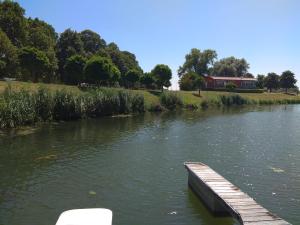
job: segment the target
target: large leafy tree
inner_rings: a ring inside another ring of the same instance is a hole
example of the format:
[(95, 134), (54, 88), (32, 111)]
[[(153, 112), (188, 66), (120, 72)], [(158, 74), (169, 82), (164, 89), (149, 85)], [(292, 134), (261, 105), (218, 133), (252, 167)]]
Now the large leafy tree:
[(170, 68), (166, 65), (162, 64), (157, 64), (151, 72), (154, 78), (156, 85), (161, 88), (161, 89), (163, 93), (163, 86), (168, 87), (171, 85), (170, 81), (172, 77), (172, 72)]
[(110, 59), (97, 56), (94, 56), (88, 60), (84, 68), (84, 73), (88, 82), (90, 83), (94, 83), (98, 84), (107, 85), (114, 77), (115, 75), (120, 73), (119, 71), (111, 61)]
[(201, 89), (205, 86), (205, 81), (203, 77), (198, 75), (197, 73), (193, 72), (188, 72), (181, 77), (179, 81), (179, 85), (181, 90), (185, 90), (189, 91), (198, 89), (199, 95), (200, 97), (200, 93)]
[(267, 87), (268, 91), (269, 89), (271, 93), (273, 89), (278, 89), (279, 87), (279, 78), (280, 78), (278, 74), (271, 72), (273, 73), (268, 73), (266, 77), (265, 78), (264, 86)]
[(112, 61), (117, 67), (120, 70), (123, 81), (125, 84), (125, 77), (126, 73), (130, 70), (136, 70), (140, 72), (140, 73), (144, 73), (143, 72), (137, 60), (136, 59), (135, 55), (127, 51), (121, 51), (115, 43), (110, 43), (105, 49), (104, 51), (102, 50), (97, 53), (102, 56), (106, 56), (110, 57)]
[(11, 41), (15, 46), (20, 47), (24, 45), (26, 41), (27, 27), (27, 22), (25, 16), (24, 18), (25, 10), (16, 2), (15, 2), (8, 0), (3, 0), (5, 1), (0, 1), (0, 27), (6, 34)]
[(135, 69), (131, 70), (130, 70), (126, 73), (125, 78), (126, 82), (128, 87), (134, 87), (136, 83), (137, 82), (138, 82), (141, 76), (141, 75), (140, 71), (134, 70)]
[(295, 85), (297, 81), (295, 78), (295, 74), (292, 72), (288, 70), (286, 71), (284, 71), (280, 77), (280, 87), (285, 89), (286, 94), (287, 93), (287, 89), (290, 88), (296, 87), (295, 86)]
[(155, 87), (155, 81), (153, 77), (152, 73), (144, 73), (140, 78), (140, 83), (145, 87), (149, 89), (154, 89)]
[(84, 68), (86, 63), (86, 59), (83, 56), (79, 55), (74, 55), (69, 58), (68, 58), (64, 68), (65, 70), (64, 82), (67, 84), (72, 84), (74, 85), (84, 81)]
[(84, 52), (83, 43), (80, 36), (77, 32), (70, 29), (66, 29), (60, 36), (57, 42), (56, 49), (57, 58), (59, 62), (59, 71), (61, 76), (63, 81), (64, 71), (64, 67), (67, 60), (69, 58), (74, 55), (84, 55)]
[(86, 55), (89, 56), (94, 54), (105, 47), (106, 45), (106, 44), (105, 40), (100, 37), (100, 35), (90, 30), (85, 30), (79, 33), (79, 34), (82, 41), (84, 50)]
[(45, 79), (45, 75), (49, 69), (49, 61), (45, 53), (44, 52), (32, 47), (25, 47), (21, 49), (19, 56), (20, 63), (22, 70), (22, 78), (25, 80), (30, 80), (34, 82)]
[(214, 76), (220, 76), (237, 77), (241, 77), (246, 76), (249, 68), (249, 65), (245, 59), (238, 59), (232, 56), (233, 57), (228, 57), (220, 60), (216, 62), (215, 63), (211, 71), (211, 74)]
[(12, 77), (17, 75), (18, 60), (17, 49), (11, 42), (5, 33), (0, 29), (0, 77)]
[(194, 72), (198, 74), (203, 76), (203, 75), (208, 73), (209, 72), (209, 68), (213, 65), (214, 61), (217, 57), (217, 53), (213, 50), (210, 50), (210, 49), (202, 51), (196, 48), (193, 48), (185, 57), (185, 61), (183, 65), (179, 67), (178, 72), (179, 76), (181, 76), (188, 72)]
[(52, 26), (43, 21), (40, 20), (36, 18), (34, 19), (29, 18), (28, 21), (28, 31), (29, 29), (27, 40), (27, 44), (32, 47), (36, 48), (45, 53), (49, 60), (49, 67), (47, 75), (47, 80), (49, 81), (54, 78), (55, 72), (56, 72), (58, 68), (58, 64), (55, 52), (55, 47), (57, 39), (57, 34)]
[(261, 74), (258, 74), (257, 76), (257, 80), (256, 87), (261, 89), (265, 88), (264, 87), (265, 76)]

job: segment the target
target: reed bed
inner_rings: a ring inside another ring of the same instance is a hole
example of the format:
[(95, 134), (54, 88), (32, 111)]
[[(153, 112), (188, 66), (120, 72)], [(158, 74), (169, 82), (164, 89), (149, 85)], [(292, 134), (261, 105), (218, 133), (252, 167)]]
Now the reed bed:
[(120, 89), (102, 88), (86, 92), (78, 93), (72, 93), (65, 90), (59, 90), (52, 92), (45, 88), (40, 88), (35, 92), (30, 92), (26, 90), (13, 91), (8, 86), (0, 96), (0, 128), (13, 128), (26, 125), (32, 125), (38, 122), (51, 121), (63, 121), (74, 120), (89, 117), (96, 117), (120, 114), (139, 113), (144, 111), (144, 97), (139, 94)]

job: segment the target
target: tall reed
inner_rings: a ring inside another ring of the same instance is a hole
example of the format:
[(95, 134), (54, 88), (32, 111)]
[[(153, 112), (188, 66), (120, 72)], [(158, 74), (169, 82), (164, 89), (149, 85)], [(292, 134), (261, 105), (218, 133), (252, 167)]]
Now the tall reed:
[(11, 128), (26, 125), (31, 125), (39, 121), (66, 120), (74, 120), (87, 117), (94, 117), (117, 114), (139, 113), (144, 111), (144, 98), (142, 95), (120, 89), (115, 89), (103, 88), (77, 94), (71, 93), (64, 90), (60, 90), (53, 93), (44, 88), (40, 88), (35, 92), (31, 92), (24, 90), (13, 92), (9, 86), (0, 96), (0, 128)]

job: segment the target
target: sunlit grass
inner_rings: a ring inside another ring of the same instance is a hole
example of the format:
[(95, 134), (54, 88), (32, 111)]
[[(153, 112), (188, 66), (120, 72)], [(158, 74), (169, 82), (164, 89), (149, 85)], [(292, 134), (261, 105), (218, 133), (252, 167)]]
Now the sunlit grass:
[[(193, 105), (198, 107), (204, 102), (218, 102), (221, 96), (235, 95), (237, 94), (244, 98), (251, 100), (253, 103), (268, 104), (298, 103), (300, 100), (300, 96), (282, 93), (234, 93), (215, 91), (201, 91), (201, 96), (198, 95), (198, 91), (176, 91), (177, 95), (181, 98), (184, 105), (186, 106)], [(33, 92), (37, 91), (39, 87), (44, 87), (53, 92), (60, 90), (64, 90), (73, 93), (83, 93), (77, 86), (66, 85), (62, 84), (53, 84), (35, 83), (14, 81), (10, 82), (0, 81), (0, 93), (4, 91), (6, 87), (10, 84), (12, 91), (16, 91), (25, 90)], [(151, 106), (160, 104), (160, 99), (161, 91), (157, 90), (132, 90), (132, 92), (137, 93), (143, 95), (145, 100), (145, 108), (149, 109)], [(119, 89), (124, 89), (122, 88), (116, 88)]]

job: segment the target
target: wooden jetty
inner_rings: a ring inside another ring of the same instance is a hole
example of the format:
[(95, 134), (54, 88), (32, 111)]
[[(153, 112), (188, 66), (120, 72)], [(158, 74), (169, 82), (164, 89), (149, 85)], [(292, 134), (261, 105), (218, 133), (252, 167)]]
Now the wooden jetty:
[(184, 164), (188, 172), (188, 183), (190, 187), (212, 212), (219, 215), (230, 215), (237, 220), (240, 224), (249, 225), (290, 225), (290, 224), (272, 213), (260, 205), (253, 199), (223, 177), (206, 165), (202, 163), (188, 162)]

